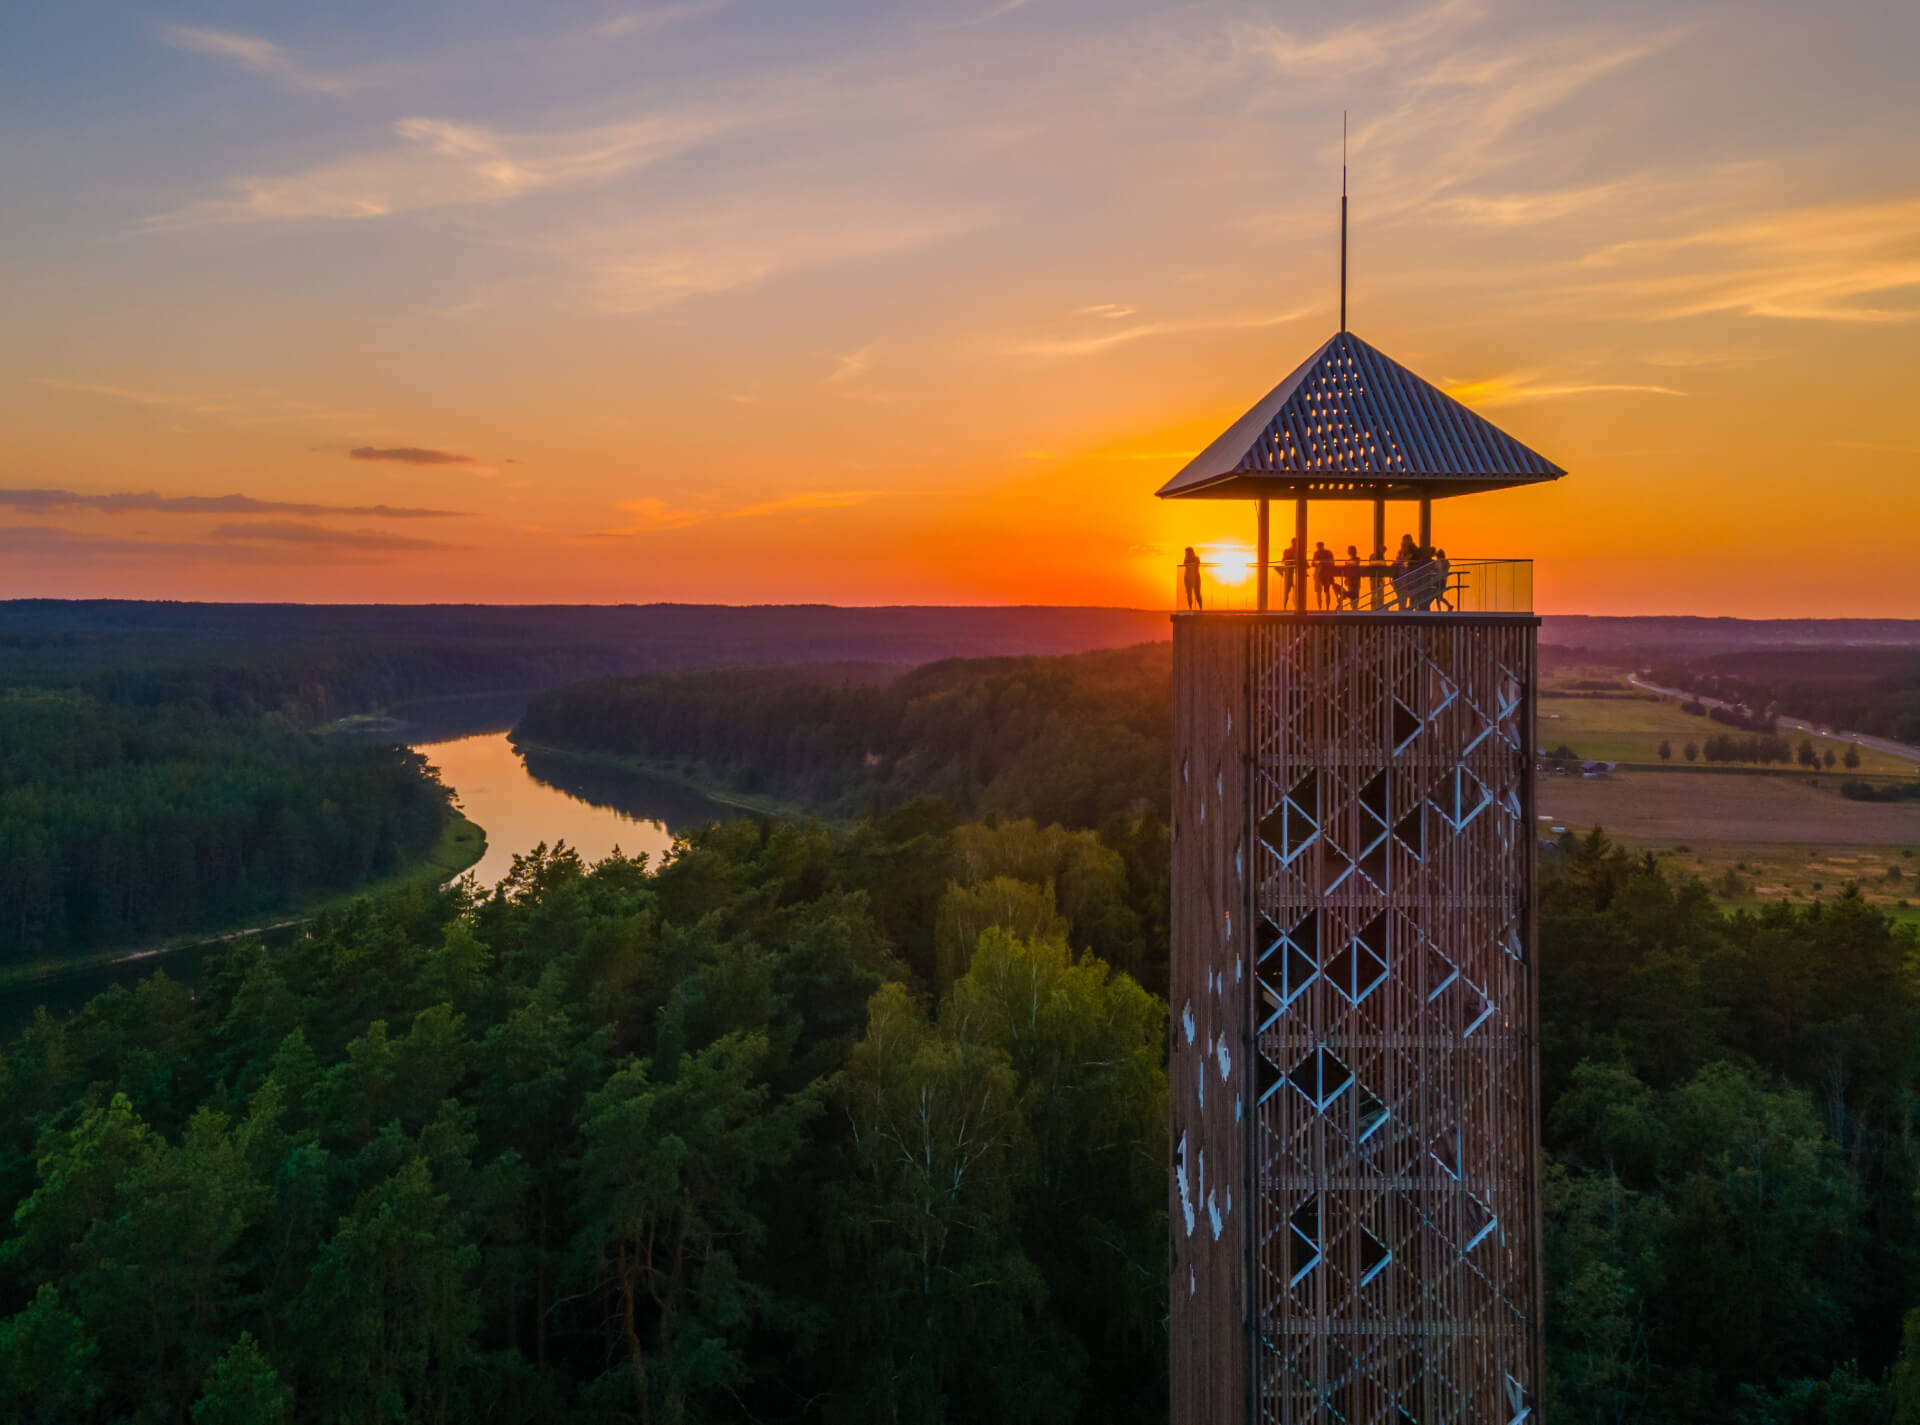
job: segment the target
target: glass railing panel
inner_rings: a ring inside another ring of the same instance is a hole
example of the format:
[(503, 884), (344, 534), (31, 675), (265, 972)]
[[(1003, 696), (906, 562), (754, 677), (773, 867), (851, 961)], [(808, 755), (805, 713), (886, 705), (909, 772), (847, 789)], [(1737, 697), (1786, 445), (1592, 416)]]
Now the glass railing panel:
[[(1532, 611), (1532, 561), (1506, 559), (1431, 560), (1404, 569), (1385, 563), (1341, 561), (1322, 569), (1269, 565), (1267, 571), (1267, 607), (1276, 613), (1294, 609), (1298, 579), (1304, 579), (1306, 612), (1373, 613), (1524, 613)], [(1174, 609), (1192, 612), (1251, 612), (1260, 609), (1260, 567), (1251, 563), (1206, 563), (1174, 566)]]

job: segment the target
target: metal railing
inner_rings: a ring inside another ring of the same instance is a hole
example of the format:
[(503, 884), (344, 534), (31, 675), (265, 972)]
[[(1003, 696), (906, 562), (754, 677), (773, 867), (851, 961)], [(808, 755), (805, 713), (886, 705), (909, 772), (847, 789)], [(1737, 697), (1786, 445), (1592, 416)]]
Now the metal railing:
[[(1267, 567), (1267, 610), (1277, 613), (1294, 612), (1299, 594), (1298, 579), (1304, 579), (1306, 612), (1379, 613), (1507, 613), (1532, 611), (1532, 561), (1507, 559), (1433, 559), (1402, 567), (1387, 562), (1338, 560), (1322, 566), (1273, 564)], [(1215, 562), (1174, 566), (1173, 608), (1188, 612), (1250, 612), (1259, 610), (1260, 568), (1255, 562)]]

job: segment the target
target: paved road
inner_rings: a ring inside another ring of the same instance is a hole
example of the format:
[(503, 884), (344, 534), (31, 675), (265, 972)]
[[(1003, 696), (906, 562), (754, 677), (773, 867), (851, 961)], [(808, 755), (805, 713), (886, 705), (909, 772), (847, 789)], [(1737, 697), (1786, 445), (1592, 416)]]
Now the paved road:
[[(1849, 732), (1827, 732), (1817, 725), (1782, 716), (1775, 719), (1779, 727), (1827, 737), (1833, 740), (1852, 743), (1863, 748), (1920, 763), (1920, 748), (1882, 738)], [(1731, 707), (1724, 701), (1650, 683), (1635, 674), (1629, 674), (1629, 682), (1640, 689), (1685, 700), (1697, 701), (1708, 707)]]

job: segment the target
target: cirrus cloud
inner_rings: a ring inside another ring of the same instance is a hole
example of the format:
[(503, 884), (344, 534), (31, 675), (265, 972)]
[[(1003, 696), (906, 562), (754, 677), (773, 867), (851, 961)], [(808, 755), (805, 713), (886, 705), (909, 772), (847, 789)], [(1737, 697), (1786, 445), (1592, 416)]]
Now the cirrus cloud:
[(409, 519), (458, 517), (465, 512), (427, 508), (380, 505), (335, 505), (266, 500), (239, 494), (211, 496), (164, 496), (152, 491), (86, 494), (63, 489), (0, 488), (0, 507), (40, 510), (91, 510), (114, 514), (134, 512), (197, 515), (220, 514), (281, 514), (315, 516), (340, 515), (366, 518)]
[(352, 460), (390, 462), (419, 465), (474, 464), (474, 457), (450, 451), (423, 447), (402, 447), (380, 448), (369, 446), (360, 446), (348, 450), (348, 458)]
[(203, 199), (147, 218), (142, 225), (148, 231), (191, 229), (238, 222), (372, 219), (405, 211), (500, 202), (540, 190), (604, 182), (688, 149), (738, 122), (738, 116), (690, 112), (658, 114), (592, 128), (510, 135), (483, 126), (424, 116), (404, 117), (393, 124), (397, 146), (349, 156), (294, 173), (240, 176), (229, 183), (227, 196)]
[(1529, 401), (1565, 398), (1599, 394), (1637, 394), (1684, 398), (1688, 392), (1656, 384), (1594, 382), (1542, 382), (1531, 373), (1513, 373), (1474, 381), (1450, 384), (1445, 388), (1448, 394), (1469, 407), (1484, 408)]
[(803, 491), (773, 500), (717, 509), (677, 506), (658, 496), (646, 496), (623, 502), (620, 509), (638, 517), (640, 523), (595, 532), (598, 537), (621, 536), (677, 530), (714, 521), (761, 517), (796, 512), (807, 512), (854, 507), (887, 492), (875, 490)]
[(1104, 329), (1094, 335), (1066, 338), (1033, 340), (1017, 344), (1010, 348), (1014, 354), (1034, 357), (1067, 358), (1097, 355), (1115, 347), (1150, 337), (1213, 330), (1259, 329), (1291, 323), (1307, 315), (1310, 309), (1302, 308), (1286, 312), (1252, 317), (1178, 319), (1137, 323), (1121, 327)]
[(371, 530), (343, 530), (288, 521), (261, 521), (218, 525), (209, 532), (214, 540), (245, 542), (266, 542), (334, 547), (369, 551), (408, 552), (457, 549), (462, 547), (435, 540), (390, 534)]
[(209, 28), (164, 23), (157, 27), (162, 40), (173, 48), (225, 60), (251, 72), (273, 78), (296, 88), (338, 96), (362, 87), (362, 82), (349, 76), (316, 74), (302, 67), (285, 48), (264, 38)]

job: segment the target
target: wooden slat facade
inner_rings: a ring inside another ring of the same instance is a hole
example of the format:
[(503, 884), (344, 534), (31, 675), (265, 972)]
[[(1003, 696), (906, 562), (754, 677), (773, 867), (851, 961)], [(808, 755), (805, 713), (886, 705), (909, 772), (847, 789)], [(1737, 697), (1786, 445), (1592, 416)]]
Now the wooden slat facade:
[[(1175, 617), (1174, 1045), (1173, 1421), (1375, 1425), (1537, 1421), (1541, 1363), (1533, 949), (1535, 620), (1528, 616), (1214, 615)], [(1232, 1196), (1217, 1233), (1202, 1201), (1190, 1233), (1178, 1174), (1207, 1148), (1207, 1193)], [(1203, 1103), (1196, 1082), (1206, 1055), (1216, 1059)], [(1223, 1077), (1216, 1049), (1229, 1044), (1233, 1070)]]
[(1172, 1103), (1171, 1237), (1171, 1390), (1174, 1421), (1243, 1423), (1248, 1395), (1252, 1197), (1249, 1172), (1252, 967), (1248, 958), (1248, 911), (1254, 862), (1248, 819), (1250, 698), (1248, 623), (1242, 619), (1211, 617), (1177, 621), (1174, 643), (1174, 768), (1172, 822), (1170, 1099)]

